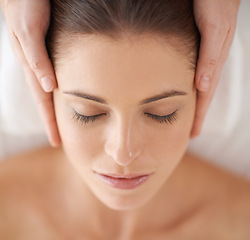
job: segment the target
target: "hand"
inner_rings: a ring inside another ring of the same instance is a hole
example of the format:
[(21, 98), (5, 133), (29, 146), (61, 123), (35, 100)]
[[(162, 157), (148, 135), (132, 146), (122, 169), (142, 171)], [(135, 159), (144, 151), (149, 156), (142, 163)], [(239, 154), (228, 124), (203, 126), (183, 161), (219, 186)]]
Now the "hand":
[(45, 124), (47, 134), (52, 145), (57, 147), (60, 143), (60, 139), (55, 116), (52, 99), (52, 93), (51, 93), (56, 86), (56, 80), (53, 68), (46, 49), (45, 38), (50, 22), (50, 0), (1, 0), (2, 7), (5, 17), (9, 34), (11, 44), (15, 54), (25, 73), (27, 81), (35, 98), (39, 112)]
[(197, 106), (193, 128), (191, 133), (191, 137), (197, 136), (200, 134), (203, 122), (209, 106), (215, 92), (221, 73), (224, 64), (228, 56), (233, 39), (237, 21), (237, 16), (240, 3), (240, 0), (194, 0), (194, 14), (196, 23), (201, 35), (201, 42), (197, 67), (195, 79), (195, 84), (198, 90), (197, 101)]

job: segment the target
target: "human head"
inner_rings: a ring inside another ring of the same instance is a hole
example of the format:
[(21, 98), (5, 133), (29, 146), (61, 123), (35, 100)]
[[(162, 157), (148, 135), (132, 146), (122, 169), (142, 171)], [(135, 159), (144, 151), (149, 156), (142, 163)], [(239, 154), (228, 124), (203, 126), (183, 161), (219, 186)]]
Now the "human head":
[[(153, 197), (169, 176), (180, 161), (186, 149), (192, 124), (195, 107), (195, 92), (193, 84), (194, 72), (198, 49), (199, 37), (192, 15), (192, 2), (188, 0), (171, 1), (163, 0), (119, 0), (115, 1), (105, 0), (54, 0), (52, 6), (52, 23), (48, 36), (48, 47), (55, 69), (59, 86), (54, 95), (56, 115), (64, 149), (70, 161), (95, 195), (108, 206), (115, 209), (129, 209), (138, 207)], [(100, 180), (95, 172), (105, 174), (131, 175), (153, 173), (145, 183), (132, 190), (123, 190), (112, 188)], [(169, 97), (162, 98), (168, 92)]]

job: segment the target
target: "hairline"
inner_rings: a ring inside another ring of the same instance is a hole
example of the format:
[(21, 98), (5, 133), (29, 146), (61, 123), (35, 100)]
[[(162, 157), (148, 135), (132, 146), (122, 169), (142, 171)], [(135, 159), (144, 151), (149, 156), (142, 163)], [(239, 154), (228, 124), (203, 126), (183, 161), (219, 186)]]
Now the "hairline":
[[(185, 50), (185, 41), (183, 41), (181, 36), (177, 36), (177, 34), (173, 34), (169, 33), (168, 35), (154, 31), (149, 31), (141, 33), (136, 32), (128, 30), (121, 31), (116, 33), (112, 32), (102, 33), (98, 32), (94, 33), (72, 32), (73, 31), (64, 30), (62, 31), (56, 31), (56, 44), (59, 44), (59, 50), (66, 45), (68, 50), (75, 46), (75, 41), (79, 41), (83, 42), (85, 38), (86, 41), (91, 40), (92, 37), (97, 37), (105, 39), (109, 39), (117, 42), (122, 41), (130, 40), (132, 38), (145, 37), (151, 37), (155, 40), (162, 44), (168, 44), (173, 51), (177, 52), (183, 56), (187, 58), (187, 64), (189, 65), (188, 69), (195, 72), (196, 65), (190, 61), (191, 56), (190, 56), (190, 50)], [(55, 57), (55, 61), (54, 66), (58, 62), (60, 62), (60, 57)], [(67, 55), (68, 51), (61, 51), (62, 53), (54, 55)], [(54, 48), (58, 50), (58, 46)], [(60, 41), (57, 39), (63, 39)]]

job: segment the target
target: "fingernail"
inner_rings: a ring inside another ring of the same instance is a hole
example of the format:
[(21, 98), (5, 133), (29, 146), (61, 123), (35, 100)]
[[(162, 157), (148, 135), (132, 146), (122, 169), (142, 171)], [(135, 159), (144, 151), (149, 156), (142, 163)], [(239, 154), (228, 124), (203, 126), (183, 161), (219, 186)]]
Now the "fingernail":
[(210, 82), (210, 81), (209, 77), (202, 77), (201, 80), (200, 84), (201, 88), (200, 90), (202, 91), (206, 91), (205, 92), (209, 90)]
[(52, 91), (54, 86), (53, 83), (52, 79), (49, 77), (43, 77), (42, 79), (41, 77), (41, 82), (42, 88), (45, 90), (43, 91), (50, 92)]

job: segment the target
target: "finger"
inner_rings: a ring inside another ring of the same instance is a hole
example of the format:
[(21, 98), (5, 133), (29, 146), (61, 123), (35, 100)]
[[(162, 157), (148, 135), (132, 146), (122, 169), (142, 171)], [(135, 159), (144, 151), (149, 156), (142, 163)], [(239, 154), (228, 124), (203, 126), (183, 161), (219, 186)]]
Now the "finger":
[[(208, 92), (203, 92), (197, 91), (196, 111), (195, 114), (193, 125), (190, 137), (193, 138), (199, 135), (200, 135), (203, 123), (207, 112), (214, 95), (217, 84), (212, 84)], [(218, 66), (215, 71), (213, 77), (213, 81), (211, 82), (218, 82), (219, 78), (220, 78), (221, 70), (219, 66)]]
[(199, 135), (201, 131), (204, 120), (209, 107), (212, 100), (219, 81), (221, 74), (223, 66), (228, 56), (229, 50), (232, 44), (233, 39), (235, 31), (235, 28), (232, 28), (228, 34), (227, 38), (223, 47), (219, 62), (214, 72), (213, 78), (211, 82), (211, 86), (208, 92), (201, 92), (201, 91), (197, 93), (197, 101), (196, 110), (193, 127), (191, 133), (191, 138), (193, 138)]
[(201, 33), (201, 41), (200, 45), (199, 56), (197, 64), (195, 79), (195, 84), (198, 90), (202, 92), (204, 92), (208, 91), (213, 77), (214, 72), (220, 58), (223, 46), (224, 46), (225, 40), (227, 36), (227, 32), (226, 32), (218, 27), (214, 29), (212, 24), (211, 26), (207, 26), (205, 31)]
[(49, 58), (45, 44), (45, 42), (44, 38), (41, 34), (37, 33), (32, 36), (30, 36), (26, 34), (21, 36), (16, 36), (19, 41), (25, 57), (30, 67), (35, 74), (41, 85), (44, 90), (44, 91), (49, 92), (54, 91), (52, 90), (56, 88), (56, 80), (52, 64)]
[(29, 66), (25, 57), (21, 48), (20, 44), (18, 40), (13, 32), (9, 32), (9, 37), (12, 48), (15, 55), (19, 63), (25, 72), (27, 70), (25, 69), (29, 69)]
[(42, 117), (42, 121), (43, 121), (45, 125), (45, 129), (51, 145), (55, 147), (60, 145), (61, 142), (59, 133), (56, 120), (54, 109), (53, 101), (52, 97), (52, 93), (48, 93), (44, 92), (39, 83), (37, 82), (36, 77), (33, 72), (29, 71), (26, 71), (26, 77), (29, 87), (30, 87), (36, 102), (40, 116)]
[(37, 102), (38, 110), (39, 112), (42, 117), (42, 119), (45, 124), (45, 128), (50, 144), (54, 147), (56, 147), (60, 145), (61, 141), (59, 133), (55, 116), (54, 112), (54, 108), (52, 96), (52, 93), (46, 93), (50, 95), (51, 96), (47, 99), (42, 99), (44, 100), (38, 103)]
[(203, 123), (207, 112), (213, 95), (209, 94), (206, 92), (197, 92), (197, 98), (196, 109), (193, 126), (191, 132), (190, 137), (193, 138), (198, 137), (196, 136), (200, 135)]
[(54, 146), (59, 146), (61, 142), (60, 137), (58, 130), (55, 116), (53, 103), (52, 99), (52, 95), (53, 94), (44, 92), (39, 83), (37, 80), (36, 75), (31, 71), (29, 66), (23, 53), (19, 42), (15, 35), (12, 33), (9, 34), (10, 38), (10, 41), (13, 49), (18, 60), (21, 64), (24, 70), (26, 78), (26, 80), (31, 90), (33, 96), (35, 100), (38, 107), (38, 111), (40, 116), (41, 116), (43, 123), (44, 123), (46, 132), (51, 145)]

